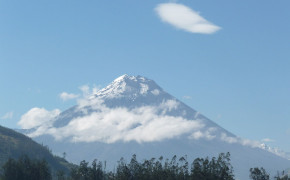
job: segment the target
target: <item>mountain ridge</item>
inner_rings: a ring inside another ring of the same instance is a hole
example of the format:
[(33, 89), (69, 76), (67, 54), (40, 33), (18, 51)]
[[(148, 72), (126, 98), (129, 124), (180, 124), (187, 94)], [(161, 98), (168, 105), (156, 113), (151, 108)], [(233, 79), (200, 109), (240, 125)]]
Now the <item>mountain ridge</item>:
[[(50, 168), (52, 169), (53, 173), (57, 172), (58, 170), (62, 170), (66, 173), (68, 173), (69, 169), (72, 166), (62, 158), (54, 156), (53, 156), (48, 148), (44, 146), (37, 143), (28, 137), (11, 129), (1, 126), (0, 127), (0, 167), (1, 167), (6, 163), (9, 158), (16, 159), (24, 155), (28, 155), (27, 156), (32, 159), (36, 159), (40, 160), (45, 159), (47, 162)], [(1, 174), (1, 169), (0, 172)]]
[[(75, 162), (83, 159), (90, 160), (96, 158), (112, 162), (116, 162), (117, 158), (134, 154), (140, 155), (143, 158), (157, 157), (163, 155), (170, 157), (174, 155), (205, 156), (216, 156), (218, 153), (230, 151), (233, 155), (233, 162), (234, 166), (237, 170), (237, 176), (243, 179), (248, 178), (248, 171), (250, 167), (259, 166), (264, 166), (269, 168), (273, 172), (290, 167), (290, 161), (277, 156), (261, 148), (259, 142), (243, 139), (233, 134), (166, 92), (152, 80), (146, 78), (141, 76), (133, 76), (123, 75), (104, 88), (95, 93), (78, 100), (78, 104), (61, 113), (55, 118), (45, 125), (36, 128), (29, 135), (37, 141), (47, 144), (57, 153), (67, 152), (69, 158)], [(248, 159), (253, 159), (251, 163)]]

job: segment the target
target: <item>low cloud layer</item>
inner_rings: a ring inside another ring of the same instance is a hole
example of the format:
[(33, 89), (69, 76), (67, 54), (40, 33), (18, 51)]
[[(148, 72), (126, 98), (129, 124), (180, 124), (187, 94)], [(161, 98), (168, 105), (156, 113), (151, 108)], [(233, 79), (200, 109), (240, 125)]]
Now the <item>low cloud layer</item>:
[(225, 142), (232, 144), (233, 143), (237, 143), (245, 146), (249, 146), (255, 148), (261, 148), (261, 142), (247, 139), (242, 138), (238, 137), (229, 136), (225, 133), (221, 133), (220, 139)]
[[(208, 127), (202, 119), (198, 119), (199, 113), (198, 111), (192, 119), (187, 119), (181, 116), (167, 115), (171, 112), (179, 108), (179, 102), (173, 99), (166, 100), (157, 105), (151, 106), (143, 106), (131, 109), (124, 107), (111, 108), (107, 107), (102, 99), (93, 97), (92, 94), (96, 94), (97, 88), (91, 88), (87, 85), (80, 87), (83, 95), (77, 99), (76, 113), (80, 112), (84, 116), (72, 118), (66, 126), (57, 128), (52, 125), (61, 111), (57, 109), (50, 111), (43, 108), (33, 108), (23, 115), (18, 123), (23, 129), (36, 129), (28, 136), (35, 137), (46, 134), (53, 136), (57, 140), (67, 139), (73, 142), (97, 142), (113, 143), (119, 141), (136, 141), (140, 143), (145, 142), (149, 142), (160, 141), (165, 139), (169, 139), (185, 135), (188, 139), (197, 140), (203, 139), (208, 140), (220, 140), (229, 143), (237, 143), (253, 147), (257, 147), (261, 144), (256, 141), (252, 141), (233, 136), (229, 136), (221, 131), (218, 127)], [(62, 93), (64, 99), (76, 98), (75, 94)]]
[(216, 134), (217, 128), (209, 127), (211, 128), (208, 128), (204, 130), (199, 130), (192, 133), (189, 137), (191, 139), (193, 139), (198, 140), (204, 138), (202, 139), (212, 140), (216, 138), (217, 136)]
[(54, 120), (54, 118), (60, 114), (60, 110), (58, 109), (54, 109), (56, 110), (49, 111), (43, 108), (38, 108), (37, 107), (30, 109), (28, 112), (23, 115), (18, 123), (18, 125), (20, 125), (22, 129), (29, 129), (39, 127), (49, 126), (47, 125)]
[[(235, 143), (247, 146), (256, 147), (260, 147), (260, 143), (257, 141), (246, 140), (235, 136), (230, 136), (223, 132), (217, 127), (208, 127), (202, 119), (196, 119), (196, 116), (189, 120), (179, 116), (172, 116), (167, 114), (170, 112), (179, 108), (179, 103), (175, 99), (164, 101), (158, 105), (154, 106), (142, 106), (137, 108), (129, 109), (125, 107), (111, 108), (107, 107), (101, 99), (95, 98), (82, 98), (77, 100), (78, 104), (76, 111), (85, 114), (82, 116), (71, 119), (69, 123), (63, 127), (56, 128), (52, 126), (55, 118), (61, 112), (58, 110), (48, 111), (42, 108), (33, 108), (25, 114), (22, 117), (19, 123), (23, 129), (33, 128), (37, 129), (28, 136), (35, 137), (46, 134), (53, 136), (57, 140), (67, 139), (72, 142), (99, 142), (112, 143), (120, 141), (126, 142), (135, 141), (139, 143), (160, 141), (165, 139), (169, 139), (185, 135), (185, 137), (194, 140), (199, 140), (203, 139), (208, 140), (220, 140), (229, 143)], [(88, 108), (94, 110), (91, 114)]]
[(190, 8), (184, 5), (175, 3), (162, 3), (164, 4), (159, 4), (155, 9), (158, 15), (162, 21), (168, 23), (177, 28), (182, 29), (188, 32), (194, 33), (211, 34), (221, 29), (221, 28), (211, 23), (205, 19), (196, 12)]
[[(166, 115), (166, 113), (175, 109), (178, 107), (178, 103), (173, 100), (166, 101), (157, 106), (144, 106), (132, 109), (128, 109), (123, 107), (115, 108), (109, 108), (105, 106), (101, 100), (95, 99), (87, 100), (83, 99), (78, 101), (79, 103), (79, 110), (86, 114), (85, 116), (75, 118), (70, 121), (69, 124), (63, 127), (59, 128), (45, 126), (41, 126), (34, 132), (29, 135), (33, 137), (45, 134), (49, 134), (53, 136), (58, 140), (61, 140), (67, 138), (74, 142), (92, 142), (96, 141), (110, 143), (118, 141), (122, 141), (126, 142), (131, 141), (136, 141), (140, 143), (147, 142), (160, 141), (164, 139), (169, 139), (175, 137), (194, 131), (196, 131), (204, 127), (204, 124), (198, 120), (188, 120), (181, 117), (177, 117)], [(89, 113), (84, 109), (88, 106), (94, 109), (98, 109), (98, 112)]]

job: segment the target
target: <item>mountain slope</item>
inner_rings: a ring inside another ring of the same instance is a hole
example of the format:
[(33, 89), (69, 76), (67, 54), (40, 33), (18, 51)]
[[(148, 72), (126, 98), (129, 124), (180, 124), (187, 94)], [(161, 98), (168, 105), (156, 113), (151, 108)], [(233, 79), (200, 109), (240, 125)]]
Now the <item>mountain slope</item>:
[(52, 169), (52, 171), (62, 170), (66, 172), (68, 172), (68, 167), (64, 166), (68, 164), (68, 163), (60, 158), (57, 158), (53, 156), (50, 152), (47, 147), (42, 146), (34, 141), (28, 137), (24, 135), (7, 128), (0, 126), (0, 167), (2, 167), (6, 162), (9, 158), (17, 159), (18, 158), (23, 155), (27, 155), (29, 157), (33, 159), (45, 159), (48, 163), (49, 165)]
[(198, 157), (211, 156), (216, 156), (221, 152), (231, 152), (236, 176), (241, 179), (248, 179), (248, 172), (250, 167), (262, 166), (274, 175), (277, 170), (281, 170), (290, 167), (290, 161), (280, 157), (261, 148), (260, 143), (254, 141), (246, 140), (236, 136), (215, 123), (166, 92), (152, 80), (139, 76), (133, 76), (123, 75), (115, 80), (110, 84), (96, 93), (78, 100), (77, 105), (59, 114), (59, 115), (43, 124), (30, 129), (28, 135), (32, 137), (37, 141), (47, 144), (57, 153), (66, 152), (70, 160), (78, 162), (84, 159), (91, 160), (95, 158), (108, 161), (108, 165), (113, 168), (115, 162), (121, 157), (129, 159), (132, 154), (136, 154), (139, 159), (163, 156), (168, 157), (175, 155), (181, 156), (186, 155), (191, 159)]

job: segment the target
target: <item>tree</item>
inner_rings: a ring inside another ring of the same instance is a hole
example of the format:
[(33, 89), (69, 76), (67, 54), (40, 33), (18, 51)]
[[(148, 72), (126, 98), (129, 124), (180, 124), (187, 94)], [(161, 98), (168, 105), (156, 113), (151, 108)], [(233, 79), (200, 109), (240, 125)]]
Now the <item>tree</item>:
[(269, 180), (270, 178), (269, 174), (266, 171), (263, 167), (260, 168), (256, 167), (254, 168), (250, 168), (250, 179), (257, 180)]
[(105, 173), (103, 170), (103, 166), (101, 162), (99, 162), (95, 159), (92, 163), (92, 168), (91, 166), (89, 170), (90, 178), (92, 180), (100, 180), (104, 179)]
[(125, 162), (124, 158), (121, 158), (119, 162), (118, 163), (116, 175), (116, 178), (114, 179), (119, 180), (125, 180), (132, 179), (131, 173), (129, 168), (128, 167), (127, 163)]
[(65, 174), (63, 170), (59, 170), (58, 172), (57, 170), (56, 177), (57, 175), (57, 180), (65, 180), (66, 178), (65, 179)]
[(102, 167), (102, 163), (95, 160), (93, 161), (92, 166), (88, 166), (88, 163), (84, 161), (81, 161), (80, 166), (76, 167), (71, 170), (71, 179), (74, 180), (140, 180), (208, 180), (234, 180), (233, 169), (230, 163), (230, 153), (221, 153), (217, 158), (213, 157), (212, 159), (206, 158), (198, 158), (194, 160), (191, 166), (191, 170), (189, 170), (189, 164), (187, 160), (187, 156), (178, 158), (174, 155), (171, 160), (167, 159), (164, 162), (162, 155), (159, 159), (153, 158), (148, 160), (144, 159), (141, 163), (137, 161), (136, 155), (133, 155), (129, 164), (122, 157), (118, 163), (116, 168), (116, 172), (106, 172)]
[[(103, 169), (103, 164), (100, 162), (99, 162), (96, 160), (93, 161), (91, 166), (89, 166), (89, 163), (84, 160), (82, 161), (81, 161), (79, 166), (77, 167), (72, 168), (70, 174), (70, 179), (73, 180), (101, 180), (105, 179), (105, 175), (106, 175), (105, 171)], [(111, 177), (111, 174), (110, 175)]]
[(288, 174), (285, 173), (285, 171), (282, 171), (281, 176), (280, 175), (279, 171), (276, 176), (274, 178), (277, 180), (290, 180), (290, 176), (289, 178)]
[(18, 160), (10, 159), (4, 164), (3, 169), (3, 176), (4, 180), (49, 180), (52, 178), (50, 170), (46, 161), (44, 160), (32, 160), (27, 156), (21, 156)]
[(221, 153), (217, 159), (214, 156), (210, 161), (208, 157), (204, 159), (202, 158), (198, 158), (194, 160), (191, 167), (192, 167), (191, 172), (190, 179), (195, 180), (205, 179), (208, 180), (232, 180), (234, 179), (233, 168), (230, 163), (230, 153)]

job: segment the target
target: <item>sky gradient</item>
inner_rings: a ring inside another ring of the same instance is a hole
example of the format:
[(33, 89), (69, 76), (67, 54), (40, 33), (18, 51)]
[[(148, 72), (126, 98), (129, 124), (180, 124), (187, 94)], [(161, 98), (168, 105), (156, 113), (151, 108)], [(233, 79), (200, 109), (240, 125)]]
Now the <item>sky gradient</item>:
[[(267, 143), (286, 151), (290, 151), (290, 49), (290, 10), (290, 2), (286, 0), (277, 1), (247, 0), (236, 2), (225, 0), (219, 1), (189, 0), (171, 2), (190, 10), (186, 16), (174, 19), (166, 14), (162, 15), (158, 9), (170, 2), (152, 0), (140, 1), (127, 0), (119, 1), (43, 1), (30, 0), (26, 1), (0, 0), (0, 81), (1, 85), (0, 102), (0, 125), (12, 128), (20, 128), (17, 124), (23, 114), (35, 107), (44, 108), (48, 110), (59, 109), (64, 110), (77, 103), (72, 100), (65, 101), (59, 97), (62, 92), (80, 94), (82, 85), (100, 88), (105, 86), (122, 74), (139, 75), (152, 79), (166, 91), (173, 95), (226, 129), (240, 137), (256, 140), (266, 139)], [(195, 30), (196, 26), (201, 24), (212, 27), (211, 31)], [(197, 21), (183, 21), (188, 14)]]

